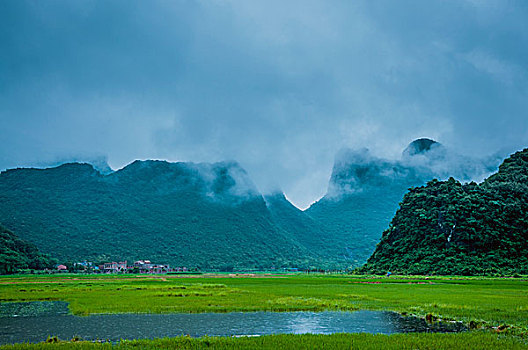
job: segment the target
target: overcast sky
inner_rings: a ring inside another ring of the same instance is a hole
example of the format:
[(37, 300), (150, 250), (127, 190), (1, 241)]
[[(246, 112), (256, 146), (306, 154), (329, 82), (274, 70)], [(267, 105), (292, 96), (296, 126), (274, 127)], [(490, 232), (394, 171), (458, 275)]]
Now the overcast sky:
[(377, 155), (396, 159), (408, 143), (417, 137), (431, 137), (464, 154), (482, 156), (501, 150), (512, 151), (528, 146), (528, 2), (500, 0), (388, 1), (154, 1), (0, 0), (0, 169), (40, 164), (52, 161), (106, 156), (114, 170), (134, 160), (152, 158), (176, 161), (205, 161), (238, 160), (263, 192), (281, 188), (298, 207), (305, 207), (325, 193), (335, 154), (341, 147), (367, 147)]

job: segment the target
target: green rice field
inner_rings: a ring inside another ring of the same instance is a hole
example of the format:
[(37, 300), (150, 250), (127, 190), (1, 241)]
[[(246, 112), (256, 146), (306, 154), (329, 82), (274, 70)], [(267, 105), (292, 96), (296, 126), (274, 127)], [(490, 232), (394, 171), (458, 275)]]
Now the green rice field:
[[(528, 337), (528, 278), (404, 277), (355, 276), (345, 275), (285, 275), (275, 274), (237, 275), (218, 274), (201, 276), (91, 275), (11, 276), (0, 277), (0, 302), (50, 300), (68, 301), (72, 313), (78, 315), (105, 313), (184, 313), (250, 311), (311, 311), (334, 310), (387, 310), (436, 319), (455, 320), (466, 323), (473, 331), (456, 334), (425, 334), (371, 335), (366, 334), (310, 335), (282, 335), (253, 338), (177, 338), (154, 340), (125, 341), (114, 346), (122, 348), (164, 348), (177, 347), (186, 349), (203, 348), (208, 344), (214, 348), (268, 348), (287, 347), (295, 342), (301, 348), (383, 348), (451, 348), (455, 343), (467, 348), (526, 348)], [(84, 348), (111, 346), (111, 344), (75, 343), (55, 343), (50, 346)], [(5, 348), (46, 347), (50, 344), (5, 346)]]

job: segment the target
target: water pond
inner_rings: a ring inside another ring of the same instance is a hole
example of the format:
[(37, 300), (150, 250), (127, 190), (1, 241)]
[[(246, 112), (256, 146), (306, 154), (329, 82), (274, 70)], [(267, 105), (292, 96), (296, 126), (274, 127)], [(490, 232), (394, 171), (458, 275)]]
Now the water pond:
[(303, 333), (326, 334), (346, 332), (351, 333), (365, 332), (386, 334), (412, 332), (457, 332), (466, 330), (461, 323), (429, 323), (419, 318), (402, 316), (398, 313), (381, 311), (338, 312), (333, 311), (319, 312), (249, 312), (185, 314), (106, 314), (81, 317), (69, 314), (67, 303), (61, 302), (32, 302), (28, 303), (0, 303), (0, 344), (23, 342), (41, 342), (51, 335), (67, 340), (77, 336), (86, 340), (100, 340), (117, 341), (121, 339), (131, 339), (169, 337), (184, 335), (196, 337), (207, 335), (214, 336), (234, 336), (290, 333), (299, 334)]

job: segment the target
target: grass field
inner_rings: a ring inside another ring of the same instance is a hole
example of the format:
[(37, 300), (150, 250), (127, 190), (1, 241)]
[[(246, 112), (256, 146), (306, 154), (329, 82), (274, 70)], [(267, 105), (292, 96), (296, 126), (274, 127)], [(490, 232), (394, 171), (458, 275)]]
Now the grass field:
[[(62, 300), (69, 302), (72, 313), (79, 315), (98, 313), (146, 313), (258, 311), (288, 311), (355, 310), (362, 309), (395, 311), (422, 316), (429, 314), (439, 318), (462, 321), (473, 326), (488, 328), (506, 325), (507, 333), (526, 339), (528, 327), (528, 280), (508, 278), (416, 277), (378, 277), (338, 275), (260, 275), (253, 277), (221, 275), (207, 275), (196, 277), (115, 275), (111, 276), (89, 275), (55, 275), (51, 276), (17, 276), (0, 278), (0, 301)], [(462, 341), (486, 341), (493, 347), (494, 342), (512, 342), (520, 346), (512, 337), (500, 339), (486, 332), (476, 332), (453, 335), (428, 335), (366, 336), (386, 344), (402, 339), (423, 342), (434, 341), (449, 342), (458, 339)], [(296, 336), (259, 337), (260, 340), (241, 340), (211, 339), (220, 349), (237, 344), (243, 347), (254, 341), (263, 341), (271, 347), (278, 341), (301, 341), (305, 338)], [(312, 342), (339, 344), (350, 335), (307, 337)], [(417, 348), (412, 343), (401, 343), (403, 347)], [(187, 348), (202, 346), (191, 342)], [(127, 342), (119, 346), (133, 346)], [(186, 341), (181, 339), (164, 341)], [(140, 342), (138, 346), (148, 346)], [(421, 344), (418, 348), (428, 348)]]
[(389, 336), (385, 335), (361, 334), (303, 335), (277, 335), (247, 338), (207, 337), (195, 339), (187, 337), (182, 337), (148, 340), (122, 341), (118, 344), (81, 342), (44, 343), (7, 345), (0, 348), (4, 350), (12, 350), (29, 349), (33, 350), (44, 349), (150, 349), (242, 349), (350, 349), (447, 349), (481, 349), (485, 350), (504, 349), (526, 349), (528, 345), (522, 338), (500, 335), (479, 331), (455, 334), (423, 333), (395, 334)]

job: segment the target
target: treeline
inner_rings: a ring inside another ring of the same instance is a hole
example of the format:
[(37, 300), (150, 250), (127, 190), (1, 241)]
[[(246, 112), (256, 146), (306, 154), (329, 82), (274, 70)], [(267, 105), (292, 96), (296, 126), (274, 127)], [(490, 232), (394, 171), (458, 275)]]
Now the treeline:
[(34, 270), (42, 270), (48, 268), (53, 268), (57, 261), (48, 255), (40, 253), (38, 249), (35, 245), (21, 239), (12, 232), (4, 227), (0, 225), (0, 274), (11, 274), (23, 270), (31, 269)]
[(389, 272), (407, 274), (452, 274), (459, 275), (528, 274), (528, 148), (514, 154), (504, 161), (498, 172), (479, 184), (473, 183), (463, 184), (451, 178), (447, 181), (430, 181), (426, 186), (413, 188), (405, 195), (398, 211), (377, 246), (375, 251), (359, 272), (379, 274)]

